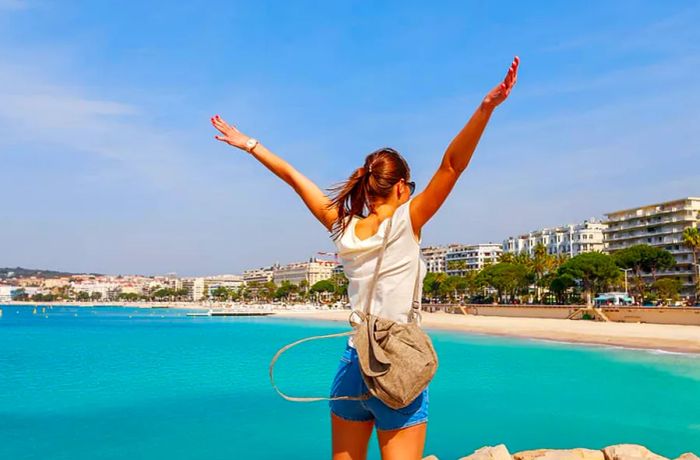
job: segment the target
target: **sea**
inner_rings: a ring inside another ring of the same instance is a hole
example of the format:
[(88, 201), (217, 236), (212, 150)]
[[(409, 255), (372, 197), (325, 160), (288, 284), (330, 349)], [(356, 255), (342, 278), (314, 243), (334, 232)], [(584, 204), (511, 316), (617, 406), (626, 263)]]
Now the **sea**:
[[(144, 309), (117, 307), (2, 306), (0, 321), (0, 459), (82, 460), (113, 459), (330, 459), (331, 439), (328, 402), (300, 403), (285, 401), (272, 389), (267, 371), (271, 358), (280, 347), (303, 337), (349, 330), (347, 324), (271, 317), (190, 317), (182, 309)], [(580, 345), (429, 330), (439, 357), (439, 368), (430, 388), (429, 418), (425, 455), (436, 454), (441, 460), (458, 458), (486, 445), (506, 444), (510, 452), (539, 448), (597, 448), (620, 443), (642, 444), (656, 452), (672, 458), (690, 450), (700, 455), (700, 355)], [(346, 338), (338, 338), (304, 343), (282, 356), (274, 373), (281, 390), (295, 396), (327, 396)], [(376, 435), (372, 435), (369, 458), (380, 459)]]

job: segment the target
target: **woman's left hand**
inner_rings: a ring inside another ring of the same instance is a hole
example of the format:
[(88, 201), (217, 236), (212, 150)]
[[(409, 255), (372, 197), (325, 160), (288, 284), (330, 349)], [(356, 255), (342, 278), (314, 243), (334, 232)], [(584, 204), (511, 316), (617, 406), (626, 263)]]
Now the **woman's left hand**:
[(249, 137), (239, 131), (233, 126), (226, 123), (219, 115), (216, 115), (210, 119), (213, 125), (223, 135), (216, 135), (215, 138), (220, 141), (224, 142), (235, 147), (245, 150), (245, 145)]
[(488, 93), (482, 102), (482, 106), (486, 108), (493, 109), (504, 101), (509, 95), (513, 87), (517, 81), (517, 75), (519, 64), (519, 59), (516, 55), (502, 83), (497, 86)]

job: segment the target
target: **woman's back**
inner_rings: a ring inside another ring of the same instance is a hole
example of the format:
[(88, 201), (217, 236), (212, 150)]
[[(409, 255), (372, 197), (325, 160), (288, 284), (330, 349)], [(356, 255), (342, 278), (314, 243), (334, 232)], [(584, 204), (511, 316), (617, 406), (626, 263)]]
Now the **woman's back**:
[(412, 303), (417, 273), (420, 273), (419, 282), (419, 296), (422, 289), (422, 282), (427, 272), (427, 265), (421, 256), (420, 241), (415, 239), (409, 210), (410, 200), (397, 207), (392, 216), (382, 221), (376, 233), (366, 239), (360, 239), (355, 232), (356, 225), (361, 219), (353, 215), (343, 234), (335, 241), (340, 259), (349, 282), (348, 287), (348, 295), (353, 309), (363, 310), (368, 300), (370, 283), (376, 266), (378, 257), (389, 221), (392, 220), (392, 227), (380, 269), (379, 276), (372, 301), (371, 313), (375, 315), (403, 323), (407, 322)]

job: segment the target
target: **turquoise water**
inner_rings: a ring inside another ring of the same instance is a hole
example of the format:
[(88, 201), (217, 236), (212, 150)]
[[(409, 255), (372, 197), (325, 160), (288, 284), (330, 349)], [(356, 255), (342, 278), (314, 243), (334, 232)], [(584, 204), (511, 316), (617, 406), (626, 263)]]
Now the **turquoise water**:
[[(44, 315), (28, 307), (5, 306), (0, 321), (0, 459), (145, 459), (330, 458), (330, 433), (327, 403), (292, 403), (281, 399), (271, 388), (268, 377), (268, 362), (279, 347), (301, 337), (344, 330), (343, 324), (268, 318), (188, 318), (183, 311), (112, 308), (52, 308)], [(560, 448), (580, 446), (596, 448), (615, 443), (641, 443), (668, 457), (690, 450), (700, 454), (700, 357), (549, 343), (431, 331), (441, 362), (431, 389), (427, 452), (449, 460), (488, 444), (506, 443), (512, 451), (541, 447)], [(341, 338), (300, 345), (283, 357), (275, 371), (281, 387), (292, 395), (326, 395), (345, 342)], [(370, 458), (379, 458), (373, 436)]]

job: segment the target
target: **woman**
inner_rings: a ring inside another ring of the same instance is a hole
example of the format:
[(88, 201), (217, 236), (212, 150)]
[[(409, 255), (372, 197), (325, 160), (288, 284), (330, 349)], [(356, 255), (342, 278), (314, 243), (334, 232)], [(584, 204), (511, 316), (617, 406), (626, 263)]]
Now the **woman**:
[[(415, 196), (408, 165), (399, 153), (389, 148), (380, 149), (367, 156), (363, 166), (355, 170), (348, 180), (333, 188), (335, 196), (331, 199), (311, 181), (256, 140), (245, 135), (216, 115), (210, 121), (221, 132), (214, 138), (249, 152), (296, 191), (313, 214), (332, 234), (349, 281), (348, 294), (353, 308), (362, 309), (361, 300), (371, 279), (387, 226), (386, 222), (391, 219), (390, 249), (386, 250), (372, 303), (372, 314), (406, 323), (410, 309), (415, 277), (425, 277), (425, 263), (420, 257), (421, 229), (440, 207), (467, 166), (494, 109), (507, 98), (516, 81), (519, 59), (515, 57), (503, 82), (488, 93), (467, 124), (449, 145), (438, 169), (424, 190)], [(383, 460), (421, 459), (426, 436), (428, 393), (427, 389), (405, 408), (394, 410), (375, 397), (365, 401), (330, 401), (333, 460), (366, 458), (369, 438), (375, 426)], [(349, 339), (333, 382), (331, 396), (358, 396), (367, 390), (361, 377), (355, 348)], [(363, 214), (366, 207), (370, 212)]]

